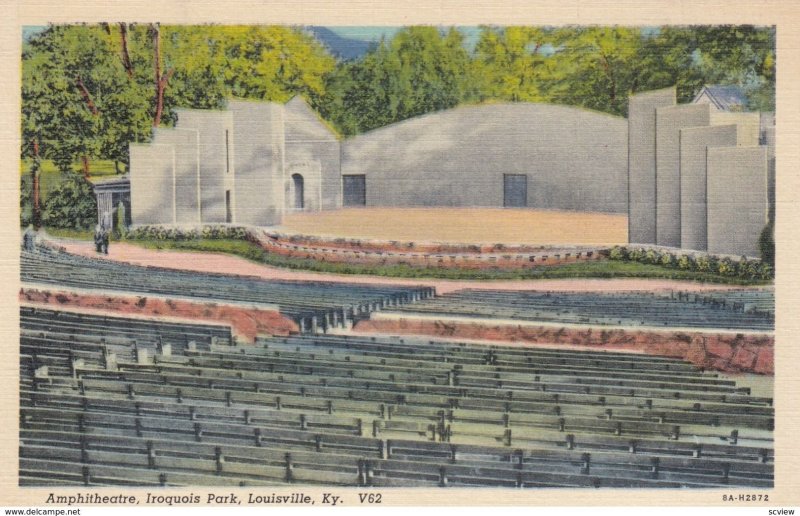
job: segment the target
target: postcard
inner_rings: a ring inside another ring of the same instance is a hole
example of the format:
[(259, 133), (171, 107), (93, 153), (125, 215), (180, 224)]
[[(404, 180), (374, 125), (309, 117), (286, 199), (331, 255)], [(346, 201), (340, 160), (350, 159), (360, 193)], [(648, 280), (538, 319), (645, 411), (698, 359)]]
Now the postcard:
[(631, 2), (613, 6), (587, 2), (493, 5), (356, 3), (198, 4), (171, 2), (123, 6), (18, 2), (2, 33), (6, 51), (4, 189), (6, 298), (2, 506), (74, 511), (96, 507), (234, 508), (443, 506), (703, 506), (787, 509), (796, 505), (794, 339), (797, 123), (796, 56), (799, 10), (786, 1), (757, 6)]

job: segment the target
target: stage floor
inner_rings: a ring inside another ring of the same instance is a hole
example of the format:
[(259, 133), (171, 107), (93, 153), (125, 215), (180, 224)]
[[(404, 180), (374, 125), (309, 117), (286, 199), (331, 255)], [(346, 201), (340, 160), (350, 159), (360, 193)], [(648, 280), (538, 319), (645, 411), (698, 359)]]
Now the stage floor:
[(287, 214), (282, 225), (275, 230), (287, 233), (333, 237), (357, 238), (409, 242), (440, 242), (457, 243), (555, 245), (592, 245), (623, 244), (627, 242), (627, 215), (621, 214), (593, 213), (524, 209), (472, 208), (349, 208), (338, 210)]

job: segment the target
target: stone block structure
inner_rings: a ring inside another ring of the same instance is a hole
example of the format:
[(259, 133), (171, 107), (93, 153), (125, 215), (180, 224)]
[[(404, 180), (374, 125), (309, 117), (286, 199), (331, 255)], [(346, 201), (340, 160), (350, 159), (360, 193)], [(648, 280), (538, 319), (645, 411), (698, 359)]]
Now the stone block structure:
[[(527, 103), (507, 103), (466, 106), (419, 116), (343, 140), (298, 96), (284, 104), (231, 100), (225, 110), (178, 110), (176, 127), (155, 129), (152, 144), (131, 146), (131, 215), (133, 224), (177, 224), (229, 223), (262, 226), (278, 225), (285, 213), (363, 206), (415, 206), (532, 208), (628, 214), (629, 242), (729, 254), (757, 256), (757, 241), (751, 234), (774, 217), (774, 114), (726, 111), (703, 95), (697, 103), (677, 105), (675, 87), (632, 95), (627, 119), (572, 107)], [(727, 199), (737, 199), (737, 209), (719, 205)], [(752, 149), (728, 153), (712, 149)], [(751, 188), (747, 195), (739, 195), (738, 188)]]
[(363, 176), (366, 184), (366, 206), (398, 206), (517, 207), (619, 213), (627, 210), (626, 157), (627, 125), (623, 118), (570, 107), (527, 103), (513, 103), (459, 107), (410, 119), (359, 135), (343, 143), (342, 175)]
[(701, 96), (697, 103), (677, 105), (673, 88), (634, 95), (629, 100), (629, 239), (631, 243), (658, 245), (728, 255), (758, 256), (758, 235), (768, 222), (774, 219), (774, 116), (770, 114), (725, 111)]
[(681, 243), (680, 229), (681, 225), (681, 177), (680, 162), (681, 150), (680, 131), (684, 128), (709, 125), (710, 115), (708, 105), (692, 104), (657, 107), (656, 112), (656, 239), (656, 245), (671, 247), (680, 247)]
[(680, 248), (700, 250), (708, 248), (707, 237), (707, 189), (708, 175), (707, 171), (708, 149), (712, 147), (734, 147), (737, 142), (737, 125), (722, 125), (716, 126), (685, 128), (680, 131), (680, 223)]
[(656, 243), (656, 108), (670, 106), (676, 104), (676, 93), (674, 87), (643, 93), (629, 98), (629, 112), (628, 125), (629, 129), (628, 154), (628, 180), (629, 195), (628, 204), (629, 226), (629, 243)]
[(708, 149), (708, 251), (712, 253), (757, 256), (757, 243), (759, 235), (767, 222), (769, 209), (767, 149), (763, 145), (754, 147), (716, 147)]

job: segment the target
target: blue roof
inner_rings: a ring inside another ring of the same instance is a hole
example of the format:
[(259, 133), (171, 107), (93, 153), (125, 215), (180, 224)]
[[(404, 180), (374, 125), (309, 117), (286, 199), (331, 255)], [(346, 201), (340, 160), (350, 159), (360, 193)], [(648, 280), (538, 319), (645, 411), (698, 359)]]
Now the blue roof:
[(718, 109), (726, 111), (742, 111), (747, 105), (747, 98), (742, 88), (735, 86), (711, 85), (706, 85), (696, 96), (695, 101), (701, 97), (704, 92), (709, 96)]

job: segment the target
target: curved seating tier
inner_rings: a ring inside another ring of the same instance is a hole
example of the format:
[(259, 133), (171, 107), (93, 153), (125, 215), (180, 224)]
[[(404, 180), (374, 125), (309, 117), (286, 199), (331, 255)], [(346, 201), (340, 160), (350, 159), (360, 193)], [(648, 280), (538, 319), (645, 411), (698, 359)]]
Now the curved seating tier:
[[(656, 295), (640, 292), (595, 293), (589, 292), (572, 293), (568, 292), (510, 291), (473, 290), (466, 289), (431, 298), (410, 306), (391, 307), (389, 311), (407, 314), (503, 319), (562, 324), (588, 324), (605, 326), (703, 328), (737, 330), (774, 331), (774, 297), (771, 290), (723, 292), (715, 292), (706, 296), (690, 294)], [(764, 307), (763, 310), (755, 309), (753, 305)], [(772, 312), (767, 308), (773, 306)]]
[(74, 255), (55, 249), (40, 246), (35, 252), (23, 251), (21, 258), (21, 277), (23, 282), (38, 283), (133, 293), (195, 298), (210, 300), (278, 305), (280, 312), (297, 321), (303, 331), (315, 331), (337, 326), (346, 327), (356, 318), (385, 307), (396, 306), (434, 296), (433, 288), (312, 281), (267, 280), (243, 276), (185, 271), (150, 266), (146, 267)]
[[(642, 487), (772, 487), (774, 411), (771, 398), (755, 396), (734, 382), (675, 359), (634, 354), (480, 345), (398, 338), (319, 335), (259, 338), (255, 345), (242, 346), (226, 337), (221, 326), (185, 325), (193, 344), (188, 346), (180, 324), (120, 318), (93, 319), (72, 313), (23, 308), (20, 428), (20, 483), (24, 485), (269, 485), (291, 483), (362, 486)], [(134, 346), (150, 346), (145, 354), (137, 352)]]

